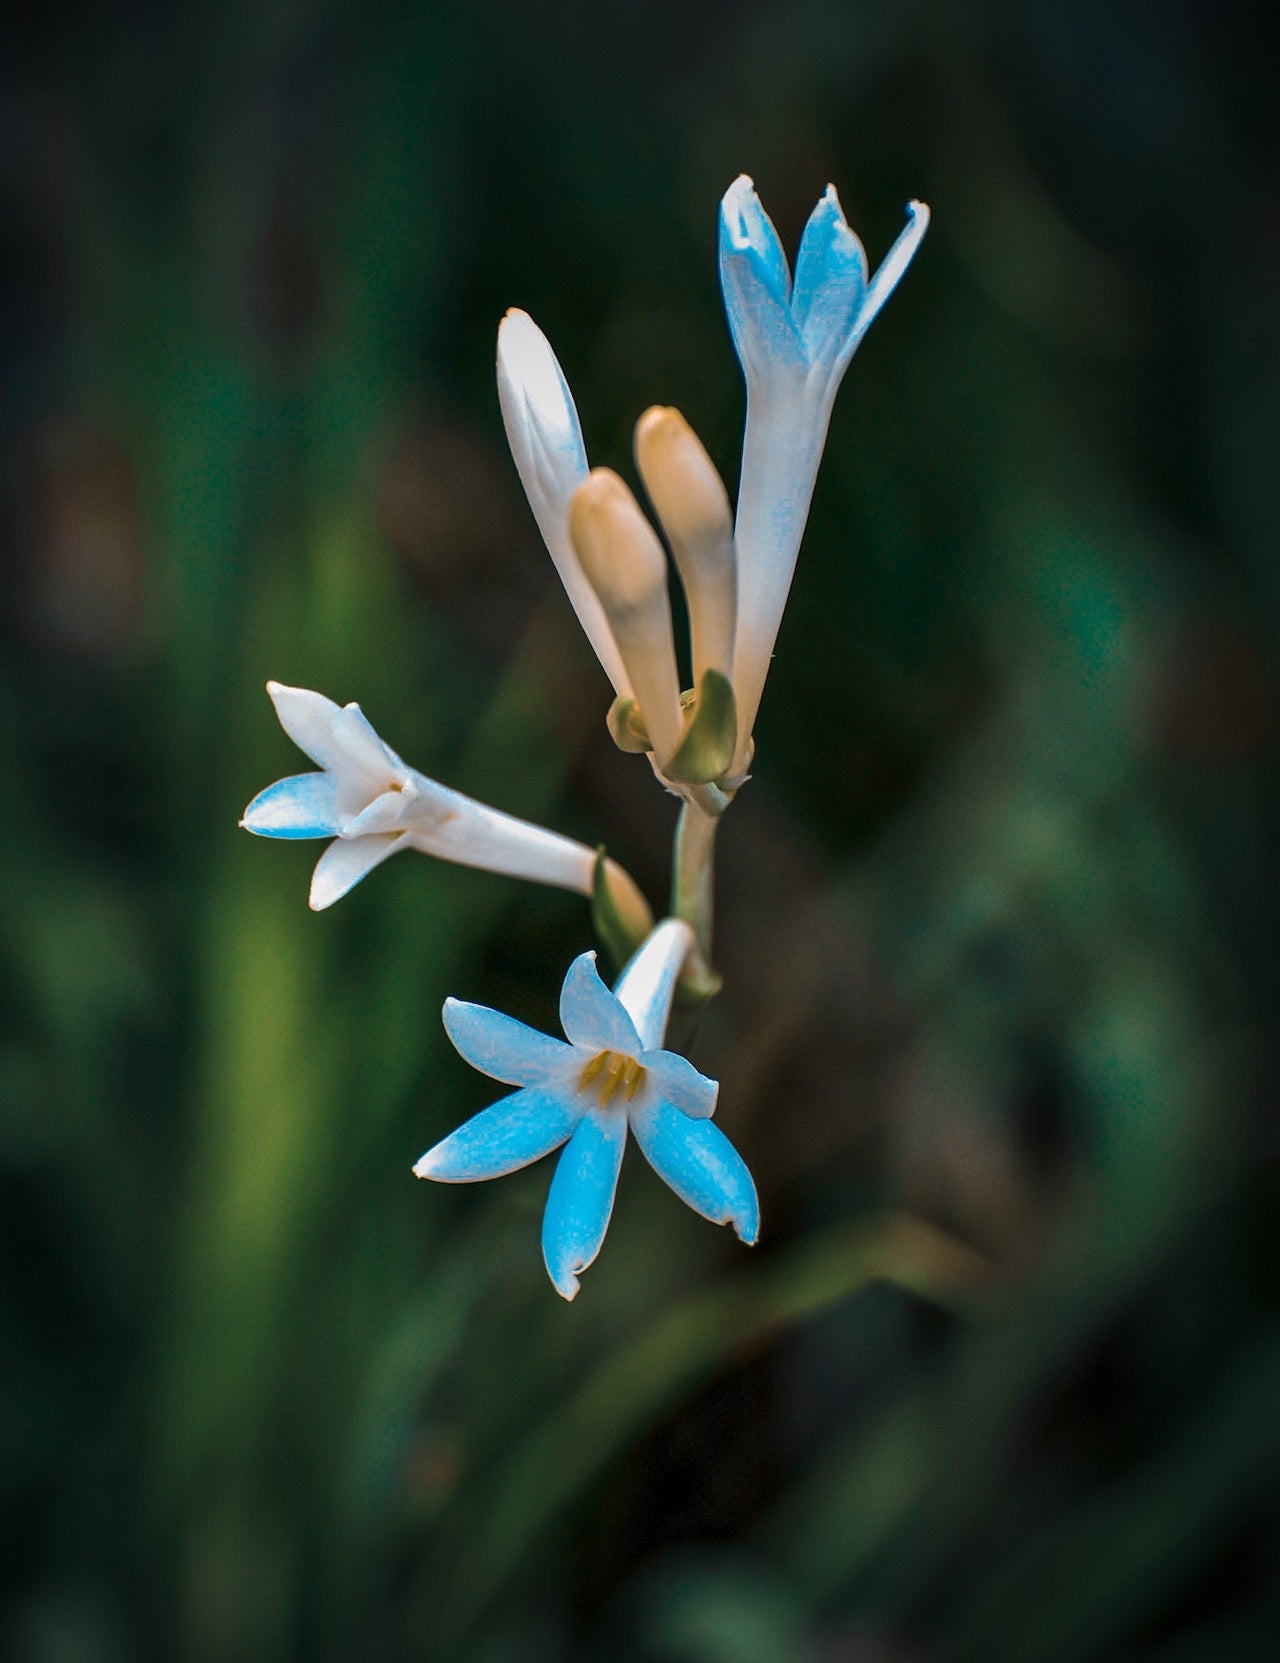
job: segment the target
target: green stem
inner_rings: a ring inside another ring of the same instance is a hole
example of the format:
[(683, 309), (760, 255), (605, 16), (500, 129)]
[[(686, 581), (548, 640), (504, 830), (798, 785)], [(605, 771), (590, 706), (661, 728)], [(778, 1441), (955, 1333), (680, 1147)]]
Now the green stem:
[(686, 801), (681, 811), (675, 839), (675, 870), (672, 909), (673, 915), (688, 922), (694, 930), (699, 951), (706, 964), (710, 962), (713, 922), (714, 878), (714, 844), (720, 816), (707, 813), (694, 802)]

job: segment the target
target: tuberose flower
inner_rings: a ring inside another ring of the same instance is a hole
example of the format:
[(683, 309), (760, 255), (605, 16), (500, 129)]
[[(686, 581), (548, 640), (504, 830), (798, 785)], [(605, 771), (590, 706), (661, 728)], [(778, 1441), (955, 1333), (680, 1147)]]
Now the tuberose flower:
[(835, 394), (857, 346), (912, 260), (929, 224), (928, 206), (914, 201), (908, 205), (909, 222), (871, 278), (863, 246), (844, 218), (834, 186), (830, 186), (809, 217), (798, 252), (794, 283), (777, 232), (763, 209), (750, 178), (743, 175), (732, 184), (722, 200), (720, 216), (720, 274), (729, 325), (747, 384), (747, 413), (735, 531), (738, 559), (738, 606), (733, 679), (739, 721), (735, 771), (743, 767), (808, 512)]
[[(402, 849), (415, 849), (448, 861), (591, 895), (598, 853), (574, 840), (493, 809), (411, 769), (379, 736), (355, 703), (341, 707), (318, 692), (269, 682), (267, 687), (283, 729), (320, 770), (282, 779), (253, 798), (240, 824), (257, 835), (287, 839), (332, 838), (313, 871), (309, 905), (319, 911), (339, 899), (380, 862)], [(625, 916), (636, 921), (651, 918), (646, 904), (623, 869), (606, 861), (606, 879), (613, 902)]]
[(573, 960), (563, 985), (559, 1010), (567, 1044), (490, 1008), (448, 999), (442, 1012), (447, 1033), (462, 1056), (479, 1071), (519, 1089), (468, 1121), (422, 1156), (413, 1169), (417, 1176), (447, 1182), (468, 1182), (506, 1175), (565, 1145), (550, 1186), (542, 1233), (543, 1258), (556, 1291), (571, 1301), (579, 1289), (578, 1277), (600, 1250), (609, 1223), (628, 1127), (651, 1165), (682, 1200), (713, 1223), (731, 1223), (742, 1241), (753, 1244), (759, 1231), (758, 1199), (750, 1173), (730, 1142), (711, 1121), (719, 1088), (681, 1056), (662, 1047), (675, 982), (694, 940), (691, 928), (670, 918), (657, 926), (624, 970), (613, 993), (602, 982), (590, 951)]

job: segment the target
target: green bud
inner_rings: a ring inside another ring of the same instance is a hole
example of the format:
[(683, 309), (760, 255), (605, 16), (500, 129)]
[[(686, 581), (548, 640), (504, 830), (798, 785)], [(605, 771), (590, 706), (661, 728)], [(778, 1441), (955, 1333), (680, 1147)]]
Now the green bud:
[(645, 941), (653, 928), (653, 915), (643, 896), (623, 870), (607, 859), (605, 847), (598, 847), (593, 870), (591, 904), (592, 921), (597, 935), (619, 969)]
[(607, 716), (607, 725), (611, 736), (618, 747), (625, 752), (642, 753), (653, 749), (640, 711), (634, 699), (620, 694), (614, 699)]

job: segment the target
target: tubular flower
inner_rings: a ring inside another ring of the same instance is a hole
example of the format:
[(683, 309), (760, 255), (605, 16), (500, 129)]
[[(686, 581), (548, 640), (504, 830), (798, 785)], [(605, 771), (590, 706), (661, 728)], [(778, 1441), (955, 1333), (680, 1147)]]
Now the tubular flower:
[[(338, 900), (378, 864), (401, 849), (415, 849), (448, 861), (591, 895), (598, 854), (578, 842), (490, 808), (413, 770), (383, 741), (354, 702), (342, 708), (319, 692), (268, 682), (267, 687), (284, 731), (320, 769), (280, 780), (254, 797), (240, 824), (257, 835), (287, 839), (332, 838), (313, 871), (309, 905), (318, 911)], [(630, 916), (649, 916), (646, 904), (622, 869), (605, 861), (605, 878), (616, 904)]]
[(929, 224), (929, 208), (914, 200), (908, 206), (909, 222), (870, 279), (864, 247), (846, 222), (834, 186), (829, 186), (804, 227), (793, 283), (785, 253), (750, 179), (743, 175), (725, 192), (720, 213), (720, 276), (731, 333), (747, 384), (747, 413), (735, 531), (739, 567), (734, 679), (739, 731), (734, 770), (745, 767), (750, 738), (807, 516), (835, 394), (858, 344), (911, 262)]
[(561, 993), (560, 1014), (567, 1044), (489, 1008), (450, 999), (444, 1004), (444, 1026), (459, 1053), (477, 1070), (519, 1089), (468, 1121), (422, 1156), (413, 1169), (417, 1176), (447, 1182), (469, 1182), (506, 1175), (565, 1145), (551, 1182), (542, 1231), (543, 1258), (554, 1286), (567, 1301), (578, 1293), (578, 1277), (597, 1257), (609, 1224), (628, 1127), (652, 1167), (687, 1205), (714, 1223), (731, 1223), (742, 1241), (754, 1244), (759, 1230), (758, 1200), (750, 1173), (730, 1142), (711, 1121), (719, 1088), (681, 1056), (661, 1047), (676, 981), (694, 938), (688, 924), (668, 918), (651, 933), (610, 992), (595, 969), (595, 953), (583, 953), (569, 968)]

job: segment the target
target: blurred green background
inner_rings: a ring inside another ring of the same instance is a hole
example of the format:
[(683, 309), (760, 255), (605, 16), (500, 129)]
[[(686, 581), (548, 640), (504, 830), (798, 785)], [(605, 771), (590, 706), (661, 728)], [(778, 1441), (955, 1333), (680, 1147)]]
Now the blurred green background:
[[(1280, 1147), (1277, 1121), (1280, 217), (1274, 14), (1264, 5), (830, 3), (587, 5), (266, 0), (255, 7), (72, 4), (9, 12), (1, 57), (4, 384), (0, 404), (0, 1168), (4, 1657), (19, 1663), (658, 1660), (667, 1663), (1248, 1663), (1280, 1655)], [(326, 915), (305, 907), (313, 845), (266, 845), (235, 827), (251, 794), (300, 765), (262, 690), (268, 675), (353, 700), (418, 768), (611, 849), (662, 904), (674, 807), (604, 735), (607, 690), (558, 588), (505, 452), (491, 371), (497, 320), (520, 304), (549, 332), (577, 395), (593, 459), (630, 473), (630, 426), (649, 402), (679, 404), (733, 481), (744, 401), (716, 287), (716, 202), (748, 170), (789, 246), (829, 178), (877, 260), (920, 195), (934, 229), (845, 382), (759, 728), (757, 766), (722, 835), (720, 997), (688, 1040), (762, 1189), (764, 1240), (752, 1254), (686, 1211), (632, 1152), (606, 1248), (572, 1308), (549, 1289), (536, 1244), (549, 1165), (487, 1187), (416, 1184), (411, 1161), (492, 1093), (444, 1042), (437, 1011), (450, 992), (550, 1027), (567, 960), (592, 942), (582, 902), (415, 858), (390, 863)]]

